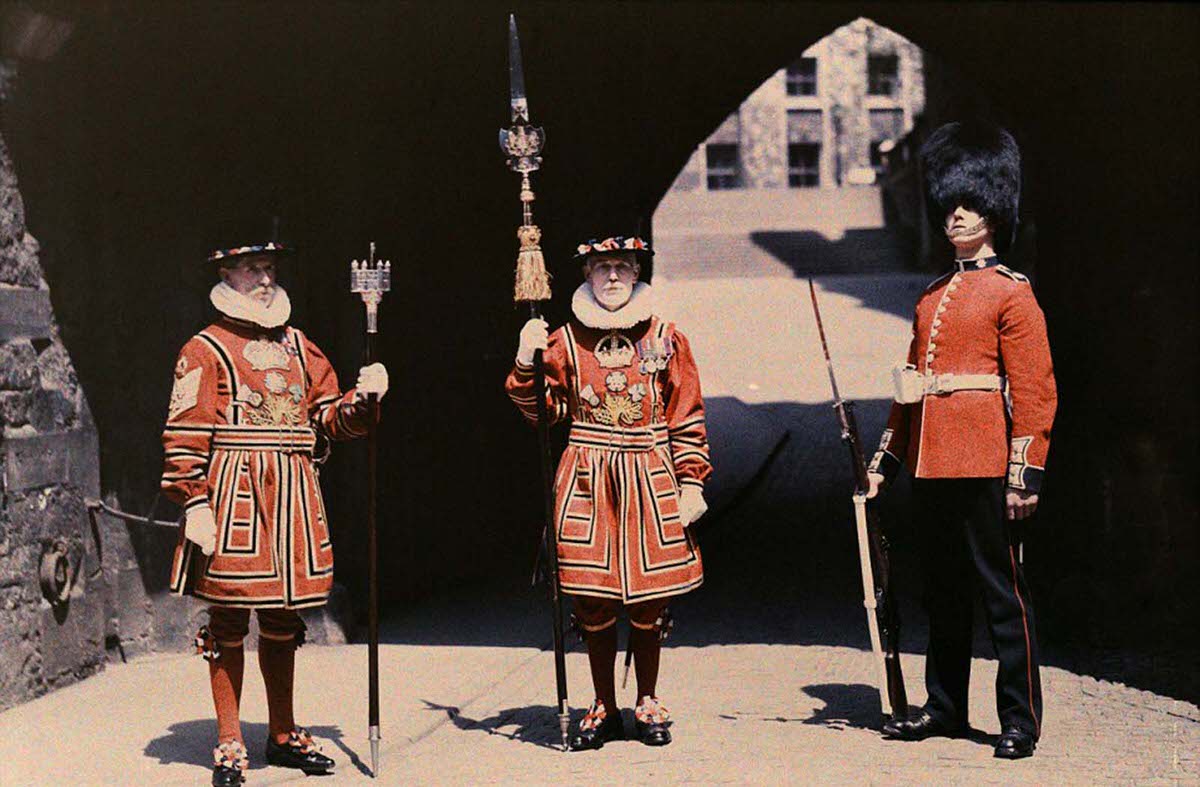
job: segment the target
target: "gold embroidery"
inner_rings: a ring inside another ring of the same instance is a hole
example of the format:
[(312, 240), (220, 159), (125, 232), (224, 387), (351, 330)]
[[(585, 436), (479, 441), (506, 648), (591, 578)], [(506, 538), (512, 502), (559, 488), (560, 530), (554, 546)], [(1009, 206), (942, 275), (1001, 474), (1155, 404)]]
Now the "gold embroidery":
[(297, 401), (289, 394), (268, 392), (258, 403), (246, 408), (244, 412), (247, 421), (252, 425), (267, 426), (298, 426), (304, 424), (304, 414), (303, 409)]
[[(177, 378), (174, 382), (170, 398), (168, 420), (172, 420), (197, 404), (202, 372), (202, 368), (198, 367)], [(182, 358), (181, 362), (186, 363)]]
[(610, 394), (605, 399), (604, 406), (593, 409), (592, 414), (596, 421), (602, 424), (612, 426), (631, 426), (642, 417), (642, 402), (635, 402), (628, 396), (614, 395)]
[(274, 369), (288, 370), (290, 366), (290, 356), (284, 344), (258, 339), (247, 343), (243, 350), (243, 357), (250, 362), (252, 369), (259, 371)]

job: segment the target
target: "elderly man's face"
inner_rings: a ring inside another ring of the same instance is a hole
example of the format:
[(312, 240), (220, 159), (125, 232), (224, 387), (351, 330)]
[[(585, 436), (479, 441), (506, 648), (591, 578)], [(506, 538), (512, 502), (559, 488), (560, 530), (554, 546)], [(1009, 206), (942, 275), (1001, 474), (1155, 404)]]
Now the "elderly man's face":
[(272, 255), (259, 255), (240, 258), (235, 266), (221, 267), (220, 272), (221, 279), (238, 292), (268, 307), (275, 297), (276, 287), (276, 265)]
[(631, 252), (603, 254), (592, 257), (585, 266), (584, 272), (596, 301), (607, 310), (614, 311), (624, 306), (631, 298), (634, 285), (637, 280), (639, 269), (635, 254)]

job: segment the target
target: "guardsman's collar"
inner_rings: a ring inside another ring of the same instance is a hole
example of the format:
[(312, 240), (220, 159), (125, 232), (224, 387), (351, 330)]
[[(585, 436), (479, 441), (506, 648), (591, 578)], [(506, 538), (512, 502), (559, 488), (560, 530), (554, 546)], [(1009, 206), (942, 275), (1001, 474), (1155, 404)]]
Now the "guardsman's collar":
[(962, 272), (978, 269), (982, 269), (996, 266), (1001, 263), (997, 256), (993, 256), (964, 260), (954, 260), (955, 271)]

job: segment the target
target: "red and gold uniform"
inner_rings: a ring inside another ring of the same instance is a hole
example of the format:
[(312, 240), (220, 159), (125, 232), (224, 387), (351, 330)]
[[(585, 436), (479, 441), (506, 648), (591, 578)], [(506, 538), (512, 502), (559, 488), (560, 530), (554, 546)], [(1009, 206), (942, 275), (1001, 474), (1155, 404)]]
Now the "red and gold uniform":
[[(547, 410), (553, 423), (570, 421), (570, 434), (555, 479), (559, 571), (562, 590), (574, 595), (607, 598), (630, 604), (682, 594), (700, 585), (704, 576), (699, 550), (679, 514), (679, 493), (686, 484), (701, 487), (711, 471), (698, 372), (687, 341), (673, 324), (651, 316), (626, 329), (591, 328), (576, 318), (551, 334), (545, 356)], [(528, 420), (537, 422), (532, 367), (515, 366), (506, 383), (509, 395)]]
[(319, 435), (334, 441), (365, 435), (368, 413), (365, 403), (357, 403), (354, 390), (342, 394), (330, 361), (301, 331), (288, 326), (271, 330), (225, 316), (189, 340), (179, 355), (164, 438), (165, 460), (162, 487), (167, 496), (187, 509), (210, 504), (217, 524), (215, 552), (208, 558), (181, 532), (173, 563), (169, 587), (177, 593), (188, 593), (225, 607), (299, 609), (323, 604), (329, 595), (333, 576), (333, 554), (329, 529), (312, 455)]

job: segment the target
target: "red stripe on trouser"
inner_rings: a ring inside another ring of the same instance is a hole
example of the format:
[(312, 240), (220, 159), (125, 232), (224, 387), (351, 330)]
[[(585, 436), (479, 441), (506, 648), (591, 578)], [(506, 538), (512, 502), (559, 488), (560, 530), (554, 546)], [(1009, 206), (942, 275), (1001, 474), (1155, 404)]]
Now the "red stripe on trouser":
[(1035, 736), (1040, 737), (1040, 725), (1033, 699), (1032, 686), (1032, 654), (1026, 608), (1018, 587), (1017, 565), (1012, 546), (1010, 544), (1009, 549), (1013, 583), (1013, 589), (1021, 609), (1025, 637), (1027, 680), (1027, 688), (1029, 695), (1030, 710), (1035, 726)]

